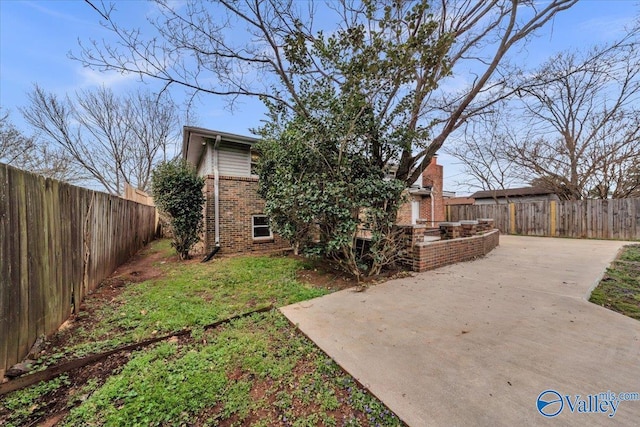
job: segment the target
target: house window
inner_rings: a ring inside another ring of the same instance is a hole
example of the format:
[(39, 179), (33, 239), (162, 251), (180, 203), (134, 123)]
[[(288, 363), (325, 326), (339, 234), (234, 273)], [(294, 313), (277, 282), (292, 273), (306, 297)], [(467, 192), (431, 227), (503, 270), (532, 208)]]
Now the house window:
[(269, 220), (267, 216), (263, 215), (253, 215), (252, 219), (253, 239), (257, 240), (262, 239), (269, 239), (273, 237), (269, 224)]

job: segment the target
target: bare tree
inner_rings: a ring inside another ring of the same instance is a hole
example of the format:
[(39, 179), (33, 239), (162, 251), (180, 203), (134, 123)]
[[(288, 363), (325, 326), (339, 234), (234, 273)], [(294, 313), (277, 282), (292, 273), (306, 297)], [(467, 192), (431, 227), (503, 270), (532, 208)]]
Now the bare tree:
[(503, 190), (521, 181), (517, 173), (515, 166), (505, 149), (516, 136), (512, 133), (510, 124), (515, 119), (507, 114), (507, 106), (501, 106), (491, 113), (478, 118), (469, 120), (457, 134), (458, 138), (455, 143), (445, 148), (445, 152), (456, 159), (458, 164), (462, 166), (465, 178), (464, 182), (458, 182), (458, 185), (465, 185), (468, 189), (493, 190)]
[(640, 161), (640, 77), (639, 29), (635, 28), (624, 39), (614, 44), (597, 47), (585, 53), (566, 52), (556, 55), (540, 68), (518, 91), (524, 106), (524, 115), (529, 131), (508, 148), (512, 159), (521, 169), (522, 173), (534, 178), (566, 199), (624, 197), (634, 193), (639, 183), (632, 178)]
[(50, 178), (71, 183), (77, 183), (83, 181), (83, 176), (76, 168), (71, 158), (62, 151), (39, 141), (35, 136), (26, 136), (10, 121), (9, 112), (0, 115), (0, 162)]
[[(338, 87), (350, 81), (348, 73), (354, 73), (354, 67), (335, 67), (336, 62), (310, 54), (309, 46), (323, 44), (327, 34), (339, 29), (355, 37), (369, 37), (371, 52), (377, 55), (375, 63), (384, 66), (373, 69), (360, 61), (355, 61), (376, 84), (363, 84), (363, 92), (375, 113), (375, 119), (389, 130), (382, 141), (384, 156), (377, 160), (381, 168), (392, 162), (398, 164), (396, 177), (410, 185), (415, 181), (450, 135), (468, 120), (510, 94), (505, 85), (506, 56), (514, 46), (522, 43), (557, 14), (575, 4), (578, 0), (552, 0), (541, 5), (533, 0), (453, 0), (406, 2), (392, 2), (381, 0), (327, 2), (325, 13), (333, 16), (335, 27), (316, 29), (318, 20), (314, 20), (315, 3), (289, 0), (260, 0), (203, 2), (191, 0), (179, 4), (163, 0), (156, 0), (158, 14), (149, 21), (159, 35), (146, 39), (140, 29), (124, 27), (118, 24), (114, 6), (85, 0), (101, 15), (103, 25), (117, 38), (115, 43), (93, 41), (81, 46), (81, 54), (73, 58), (94, 69), (138, 74), (142, 78), (152, 78), (165, 82), (165, 88), (177, 84), (193, 92), (226, 96), (232, 104), (240, 96), (253, 96), (308, 117), (312, 116), (301, 96), (310, 79), (329, 80)], [(446, 96), (436, 88), (461, 69), (475, 71), (473, 80), (464, 91)], [(409, 129), (410, 138), (395, 138), (393, 129)], [(380, 31), (382, 21), (389, 23), (383, 35)]]
[(141, 92), (121, 97), (116, 96), (111, 90), (104, 88), (92, 91), (79, 91), (73, 101), (70, 97), (60, 98), (36, 86), (29, 95), (30, 103), (22, 112), (27, 121), (53, 144), (64, 150), (78, 167), (111, 194), (122, 194), (125, 182), (143, 190), (148, 189), (152, 168), (159, 160), (165, 160), (175, 143), (178, 128), (176, 107), (168, 96), (157, 96), (147, 92)]
[(0, 160), (6, 164), (12, 164), (25, 155), (26, 152), (33, 149), (34, 145), (33, 139), (25, 136), (16, 128), (10, 120), (10, 115), (8, 111), (3, 112), (5, 113), (0, 112)]
[(617, 175), (616, 186), (612, 196), (614, 198), (640, 198), (640, 162), (636, 162), (636, 163), (625, 169), (624, 172), (620, 172), (623, 168), (618, 168)]

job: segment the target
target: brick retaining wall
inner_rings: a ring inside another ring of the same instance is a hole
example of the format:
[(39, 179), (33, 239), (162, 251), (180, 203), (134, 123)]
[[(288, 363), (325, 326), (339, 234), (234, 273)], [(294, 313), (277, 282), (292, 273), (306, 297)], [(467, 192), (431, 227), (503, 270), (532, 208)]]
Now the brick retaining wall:
[(460, 262), (468, 261), (487, 254), (492, 250), (499, 245), (499, 230), (495, 229), (485, 234), (462, 238), (420, 243), (413, 247), (413, 270), (420, 272), (425, 271)]
[(424, 228), (418, 227), (404, 227), (404, 241), (406, 246), (401, 252), (401, 262), (409, 267), (414, 271), (421, 272), (464, 261), (468, 261), (487, 254), (499, 245), (499, 230), (495, 229), (476, 236), (434, 241), (423, 241)]

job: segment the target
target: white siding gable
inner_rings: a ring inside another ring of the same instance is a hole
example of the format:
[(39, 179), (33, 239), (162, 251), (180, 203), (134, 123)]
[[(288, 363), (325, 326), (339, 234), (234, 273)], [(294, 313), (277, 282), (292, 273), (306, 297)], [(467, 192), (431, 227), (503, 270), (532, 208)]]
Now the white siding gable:
[(213, 174), (213, 168), (212, 163), (213, 151), (211, 147), (211, 144), (207, 144), (205, 148), (205, 152), (203, 156), (203, 160), (200, 163), (198, 169), (198, 176), (205, 176)]
[(225, 176), (231, 176), (250, 177), (250, 164), (251, 160), (250, 153), (250, 145), (228, 143), (223, 141), (219, 144), (218, 155), (219, 174)]

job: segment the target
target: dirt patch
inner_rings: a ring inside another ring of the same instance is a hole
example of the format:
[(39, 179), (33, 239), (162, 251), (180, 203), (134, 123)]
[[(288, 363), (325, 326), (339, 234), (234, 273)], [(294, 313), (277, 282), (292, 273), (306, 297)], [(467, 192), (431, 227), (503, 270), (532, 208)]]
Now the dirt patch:
[(326, 289), (333, 291), (345, 289), (357, 286), (357, 281), (349, 275), (343, 272), (315, 267), (317, 268), (299, 270), (296, 275), (298, 280), (301, 282), (313, 285), (314, 287)]
[[(56, 426), (68, 413), (69, 409), (87, 399), (94, 390), (103, 385), (110, 376), (117, 373), (130, 360), (131, 352), (123, 352), (112, 355), (104, 360), (75, 370), (68, 373), (68, 380), (60, 387), (55, 390), (41, 396), (29, 409), (31, 413), (27, 418), (22, 420), (21, 425), (30, 426)], [(9, 419), (11, 413), (0, 404), (0, 426)], [(86, 387), (89, 381), (93, 381), (91, 387)]]
[(107, 278), (100, 283), (97, 288), (89, 293), (82, 302), (78, 313), (71, 316), (59, 329), (57, 333), (48, 338), (40, 353), (40, 357), (45, 357), (56, 349), (63, 348), (71, 341), (76, 331), (80, 328), (90, 330), (97, 322), (96, 311), (106, 304), (114, 304), (119, 296), (129, 284), (142, 282), (160, 277), (164, 274), (161, 265), (177, 261), (179, 257), (146, 247), (140, 251), (127, 262), (119, 267)]
[(141, 282), (162, 276), (163, 272), (159, 265), (169, 262), (176, 262), (178, 259), (177, 255), (171, 255), (169, 256), (161, 251), (151, 251), (144, 249), (135, 255), (126, 263), (117, 268), (110, 277), (110, 279), (118, 279), (132, 283), (136, 283)]
[(298, 256), (290, 255), (299, 259), (305, 267), (297, 272), (297, 278), (300, 282), (307, 283), (315, 287), (326, 289), (332, 291), (336, 291), (356, 287), (360, 290), (363, 290), (370, 286), (385, 282), (393, 279), (412, 276), (411, 272), (398, 268), (390, 268), (375, 276), (363, 278), (359, 283), (356, 278), (350, 274), (337, 269), (328, 262), (321, 260), (310, 260), (306, 258)]

